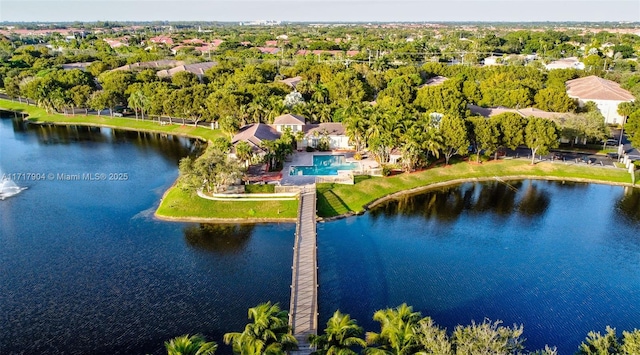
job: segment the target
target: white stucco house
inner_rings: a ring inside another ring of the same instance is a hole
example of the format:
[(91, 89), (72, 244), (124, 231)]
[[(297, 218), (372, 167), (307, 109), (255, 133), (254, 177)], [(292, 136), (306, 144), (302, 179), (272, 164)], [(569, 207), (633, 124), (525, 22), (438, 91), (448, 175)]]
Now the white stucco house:
[(595, 76), (586, 76), (588, 77), (570, 80), (565, 83), (568, 96), (577, 100), (580, 107), (584, 106), (587, 102), (592, 101), (596, 104), (599, 110), (605, 118), (605, 123), (610, 124), (619, 124), (623, 123), (623, 118), (617, 111), (619, 104), (623, 102), (631, 102), (636, 99), (629, 91), (622, 89), (620, 85), (612, 81)]

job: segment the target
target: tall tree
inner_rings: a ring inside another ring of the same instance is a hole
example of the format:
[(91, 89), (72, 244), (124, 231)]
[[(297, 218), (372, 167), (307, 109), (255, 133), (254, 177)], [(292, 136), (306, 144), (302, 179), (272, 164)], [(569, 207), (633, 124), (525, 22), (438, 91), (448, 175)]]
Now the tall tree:
[(532, 157), (531, 164), (535, 164), (535, 155), (538, 154), (543, 155), (548, 153), (550, 148), (556, 148), (559, 144), (556, 125), (554, 122), (547, 119), (534, 117), (529, 117), (525, 130), (525, 142), (527, 147), (531, 149)]
[(481, 117), (476, 117), (471, 120), (473, 127), (474, 138), (477, 152), (477, 162), (480, 162), (480, 152), (485, 151), (486, 156), (498, 151), (497, 150), (500, 142), (500, 134), (497, 121)]
[[(621, 354), (621, 346), (617, 337), (615, 329), (608, 326), (606, 328), (606, 333), (603, 335), (599, 332), (592, 331), (588, 333), (587, 339), (580, 345), (577, 354), (584, 355), (598, 355)], [(632, 353), (624, 353), (628, 355)]]
[(440, 122), (439, 127), (439, 131), (442, 137), (442, 143), (446, 164), (448, 165), (451, 157), (457, 154), (465, 154), (468, 150), (470, 143), (468, 138), (468, 134), (464, 119), (445, 115)]
[(358, 326), (356, 321), (351, 319), (349, 315), (336, 311), (331, 318), (327, 321), (327, 325), (322, 335), (310, 335), (310, 344), (318, 349), (312, 354), (323, 355), (356, 355), (357, 353), (351, 349), (355, 347), (366, 348), (366, 342), (360, 337), (364, 334), (362, 327)]
[(394, 309), (387, 309), (375, 311), (373, 319), (380, 323), (381, 329), (380, 333), (370, 332), (366, 332), (366, 342), (372, 347), (368, 347), (364, 350), (365, 354), (374, 355), (408, 355), (416, 353), (420, 350), (420, 346), (416, 332), (417, 325), (421, 318), (420, 312), (413, 312), (413, 307), (403, 304)]
[(244, 331), (240, 333), (226, 333), (223, 338), (225, 343), (232, 345), (234, 353), (240, 355), (283, 354), (288, 351), (297, 349), (297, 341), (290, 333), (290, 327), (288, 324), (288, 312), (280, 309), (278, 304), (272, 304), (268, 302), (249, 309), (248, 316), (253, 322), (246, 325)]

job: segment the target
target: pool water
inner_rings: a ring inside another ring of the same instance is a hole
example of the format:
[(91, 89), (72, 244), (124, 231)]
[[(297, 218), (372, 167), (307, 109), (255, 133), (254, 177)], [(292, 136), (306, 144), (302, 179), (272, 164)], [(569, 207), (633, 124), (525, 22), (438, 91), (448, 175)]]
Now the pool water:
[(338, 171), (343, 170), (353, 170), (358, 168), (358, 164), (346, 162), (345, 155), (313, 155), (313, 166), (292, 166), (290, 170), (290, 175), (338, 175)]

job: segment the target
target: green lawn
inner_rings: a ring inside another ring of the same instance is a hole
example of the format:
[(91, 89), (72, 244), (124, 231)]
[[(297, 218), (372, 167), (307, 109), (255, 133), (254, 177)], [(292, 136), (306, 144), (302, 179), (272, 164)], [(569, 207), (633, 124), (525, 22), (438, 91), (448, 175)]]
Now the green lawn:
[(489, 162), (478, 165), (474, 163), (460, 162), (449, 166), (433, 168), (415, 173), (406, 173), (390, 177), (356, 177), (356, 185), (324, 184), (317, 184), (318, 198), (318, 216), (323, 217), (332, 217), (347, 213), (362, 212), (369, 203), (386, 196), (398, 192), (437, 183), (460, 179), (479, 178), (490, 178), (504, 176), (533, 177), (548, 177), (591, 180), (618, 183), (631, 183), (630, 174), (623, 170), (602, 168), (590, 166), (569, 165), (545, 162), (532, 165), (524, 160), (504, 160), (496, 162)]
[(137, 120), (133, 117), (122, 118), (106, 116), (82, 115), (78, 114), (74, 115), (52, 114), (48, 114), (42, 109), (35, 106), (7, 100), (0, 99), (0, 109), (21, 112), (28, 114), (29, 121), (34, 122), (51, 122), (57, 124), (67, 124), (108, 127), (128, 130), (157, 132), (210, 140), (220, 137), (224, 135), (220, 130), (211, 130), (206, 128), (189, 126), (183, 126), (179, 124), (167, 125), (161, 125), (157, 122), (145, 120)]
[(205, 219), (247, 219), (260, 220), (295, 219), (297, 215), (298, 201), (294, 200), (268, 201), (215, 201), (202, 198), (196, 195), (195, 191), (186, 191), (175, 185), (166, 193), (156, 213), (159, 217)]

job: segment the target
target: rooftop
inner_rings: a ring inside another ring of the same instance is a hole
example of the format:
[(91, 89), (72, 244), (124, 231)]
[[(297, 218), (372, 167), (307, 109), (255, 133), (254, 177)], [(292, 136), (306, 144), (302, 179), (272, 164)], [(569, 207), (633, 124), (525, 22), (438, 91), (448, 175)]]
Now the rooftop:
[(567, 94), (571, 97), (586, 100), (600, 100), (623, 101), (633, 101), (635, 98), (629, 91), (622, 89), (620, 85), (612, 81), (607, 80), (593, 75), (582, 78), (570, 80), (566, 82)]
[(285, 114), (280, 116), (279, 116), (274, 119), (273, 125), (305, 125), (306, 121), (306, 118), (302, 116), (290, 114)]

